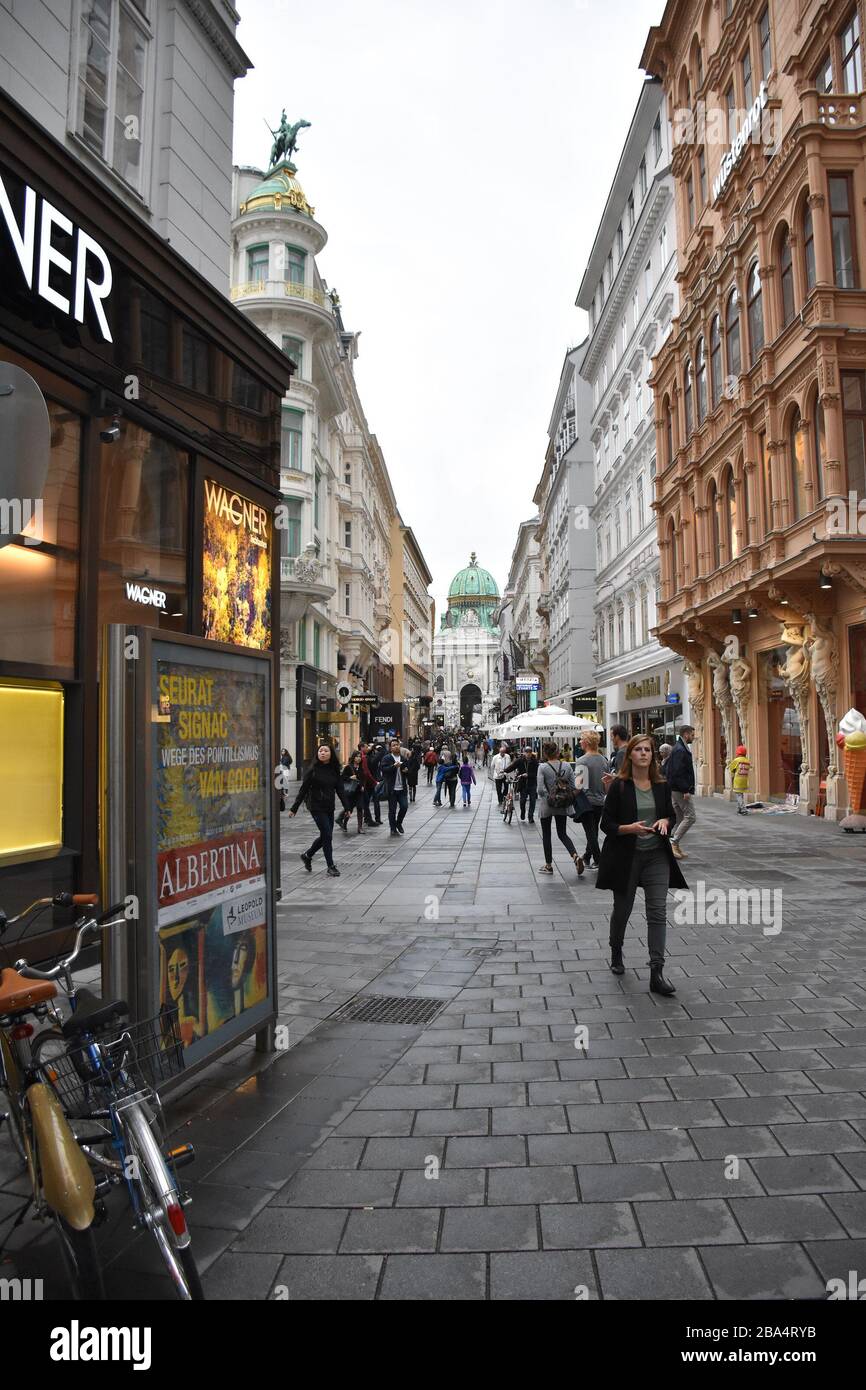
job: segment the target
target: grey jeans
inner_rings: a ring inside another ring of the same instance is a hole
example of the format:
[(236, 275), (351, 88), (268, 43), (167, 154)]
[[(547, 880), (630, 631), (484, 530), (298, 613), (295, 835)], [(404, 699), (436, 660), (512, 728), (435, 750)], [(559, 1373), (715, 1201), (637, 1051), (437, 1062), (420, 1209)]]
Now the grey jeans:
[(636, 846), (629, 881), (619, 890), (614, 890), (614, 904), (610, 920), (610, 946), (622, 948), (627, 924), (633, 908), (636, 891), (639, 886), (644, 889), (648, 944), (650, 960), (653, 965), (663, 965), (665, 958), (666, 930), (666, 907), (670, 876), (670, 867), (666, 849), (662, 846), (643, 851)]
[(671, 843), (678, 843), (695, 822), (696, 816), (694, 805), (694, 794), (687, 796), (681, 792), (672, 789), (671, 795), (676, 817), (676, 822), (670, 833)]

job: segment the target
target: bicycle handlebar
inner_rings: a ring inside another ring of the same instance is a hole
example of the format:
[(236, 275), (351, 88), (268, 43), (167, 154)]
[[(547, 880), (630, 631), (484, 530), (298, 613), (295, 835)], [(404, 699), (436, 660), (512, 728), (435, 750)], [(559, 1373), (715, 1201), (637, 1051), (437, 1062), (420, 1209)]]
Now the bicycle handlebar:
[(118, 903), (96, 918), (92, 918), (84, 922), (77, 932), (74, 948), (70, 955), (61, 959), (48, 971), (42, 971), (23, 960), (17, 961), (14, 968), (25, 978), (47, 981), (54, 981), (63, 977), (69, 970), (81, 953), (86, 936), (94, 930), (109, 925), (120, 925), (127, 921), (125, 917), (117, 921), (111, 922), (107, 920), (124, 909), (125, 903)]
[(52, 896), (37, 899), (15, 916), (8, 918), (0, 908), (0, 935), (5, 930), (7, 926), (15, 924), (28, 916), (37, 909), (43, 909), (50, 906), (61, 908), (73, 906), (95, 906), (99, 899), (99, 895), (92, 893), (73, 894), (67, 891), (62, 891)]

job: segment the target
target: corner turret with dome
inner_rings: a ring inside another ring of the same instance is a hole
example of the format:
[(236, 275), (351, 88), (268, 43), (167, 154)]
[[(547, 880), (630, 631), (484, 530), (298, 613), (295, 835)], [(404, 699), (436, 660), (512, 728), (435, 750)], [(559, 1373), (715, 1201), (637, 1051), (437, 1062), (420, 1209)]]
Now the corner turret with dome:
[(492, 574), (478, 564), (477, 554), (473, 550), (468, 565), (456, 573), (449, 588), (447, 607), (434, 640), (434, 714), (443, 716), (447, 725), (489, 724), (497, 697), (497, 665), (501, 637), (494, 617), (501, 601), (499, 588)]

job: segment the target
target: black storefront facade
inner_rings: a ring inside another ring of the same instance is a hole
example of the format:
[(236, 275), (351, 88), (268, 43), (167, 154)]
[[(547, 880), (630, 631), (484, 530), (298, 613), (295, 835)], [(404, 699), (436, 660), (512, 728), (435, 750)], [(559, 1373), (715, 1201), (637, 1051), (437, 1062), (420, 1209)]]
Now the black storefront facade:
[[(279, 630), (279, 570), (262, 565), (254, 603), (234, 596), (213, 547), (216, 532), (230, 549), (241, 528), (274, 557), (273, 510), (279, 499), (280, 402), (292, 372), (289, 360), (140, 218), (101, 186), (4, 94), (0, 94), (0, 521), (0, 684), (7, 710), (46, 698), (63, 711), (54, 764), (33, 766), (37, 795), (16, 757), (14, 726), (0, 733), (0, 775), (8, 811), (0, 820), (0, 904), (10, 915), (36, 898), (60, 891), (99, 891), (101, 884), (100, 677), (106, 624), (130, 624), (274, 651)], [(46, 453), (21, 446), (20, 410), (31, 390), (47, 415), (31, 438), (45, 428)], [(7, 803), (21, 788), (35, 824), (44, 819), (46, 834), (16, 827)], [(69, 917), (61, 912), (34, 941), (33, 955), (46, 952)]]

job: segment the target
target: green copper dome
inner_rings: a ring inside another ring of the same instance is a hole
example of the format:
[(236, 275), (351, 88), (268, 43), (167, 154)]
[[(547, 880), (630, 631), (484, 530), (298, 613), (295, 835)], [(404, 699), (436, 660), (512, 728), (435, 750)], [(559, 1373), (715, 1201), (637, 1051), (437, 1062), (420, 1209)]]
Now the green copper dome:
[(292, 209), (313, 217), (315, 210), (308, 202), (301, 186), (296, 177), (296, 168), (290, 161), (284, 160), (269, 172), (265, 180), (251, 192), (245, 201), (240, 204), (240, 214), (262, 211), (279, 211)]
[(500, 596), (498, 587), (492, 575), (477, 564), (475, 552), (472, 552), (469, 565), (456, 574), (449, 588), (449, 604), (455, 600), (481, 599), (489, 601), (498, 600)]

